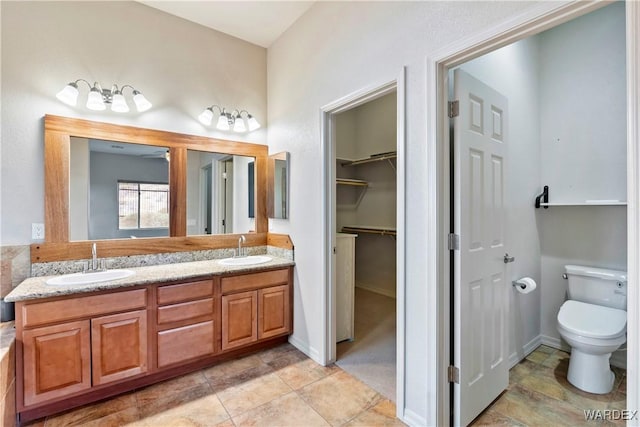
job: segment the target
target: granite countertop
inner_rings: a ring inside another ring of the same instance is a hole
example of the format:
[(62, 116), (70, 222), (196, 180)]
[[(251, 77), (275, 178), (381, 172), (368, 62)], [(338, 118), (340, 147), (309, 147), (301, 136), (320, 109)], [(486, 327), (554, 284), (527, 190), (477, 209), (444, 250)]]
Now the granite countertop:
[(216, 275), (261, 271), (263, 270), (296, 265), (292, 260), (271, 256), (272, 260), (266, 263), (243, 266), (233, 266), (223, 265), (216, 260), (199, 261), (130, 268), (126, 270), (136, 271), (134, 275), (123, 279), (80, 285), (48, 285), (45, 281), (54, 276), (36, 277), (28, 278), (22, 282), (3, 299), (7, 302), (13, 302), (77, 294), (106, 290), (190, 279)]

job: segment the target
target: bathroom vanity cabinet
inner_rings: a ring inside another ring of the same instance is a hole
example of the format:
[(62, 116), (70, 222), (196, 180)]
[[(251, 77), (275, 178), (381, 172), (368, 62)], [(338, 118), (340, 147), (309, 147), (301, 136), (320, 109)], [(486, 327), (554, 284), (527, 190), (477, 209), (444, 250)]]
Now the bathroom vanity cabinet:
[(23, 422), (101, 399), (204, 367), (241, 354), (285, 341), (292, 330), (292, 266), (257, 272), (227, 274), (164, 284), (137, 285), (113, 290), (16, 302), (17, 356), (17, 408)]
[(71, 298), (61, 298), (17, 304), (18, 314), (16, 321), (17, 337), (22, 337), (22, 357), (18, 361), (18, 375), (23, 374), (24, 407), (29, 406), (90, 389), (92, 385), (101, 385), (147, 372), (147, 315), (146, 306), (147, 288)]
[(265, 339), (283, 334), (291, 329), (291, 309), (288, 271), (284, 270), (273, 271), (253, 274), (249, 277), (238, 276), (222, 278), (222, 349), (227, 350)]

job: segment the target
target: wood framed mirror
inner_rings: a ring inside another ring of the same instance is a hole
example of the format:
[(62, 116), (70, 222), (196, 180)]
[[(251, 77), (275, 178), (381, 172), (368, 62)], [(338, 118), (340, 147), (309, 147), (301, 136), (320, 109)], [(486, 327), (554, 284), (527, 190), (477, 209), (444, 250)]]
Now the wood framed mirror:
[[(89, 140), (113, 141), (118, 143), (143, 145), (162, 152), (167, 159), (169, 196), (168, 217), (168, 237), (156, 237), (152, 239), (120, 239), (114, 244), (103, 243), (102, 247), (122, 247), (115, 255), (127, 254), (127, 247), (141, 246), (145, 243), (159, 249), (146, 251), (148, 253), (158, 252), (163, 248), (194, 250), (201, 246), (208, 248), (223, 247), (233, 239), (233, 235), (223, 235), (187, 236), (187, 167), (188, 150), (201, 152), (222, 153), (231, 156), (243, 156), (255, 159), (255, 217), (253, 230), (242, 230), (242, 234), (252, 232), (265, 238), (268, 229), (267, 208), (267, 173), (268, 147), (263, 145), (182, 134), (50, 115), (44, 117), (45, 207), (45, 241), (40, 246), (55, 244), (60, 248), (83, 246), (81, 242), (71, 242), (70, 227), (71, 191), (76, 191), (71, 184), (70, 176), (71, 166), (71, 138), (83, 138)], [(143, 242), (127, 243), (127, 240), (141, 240)], [(65, 249), (58, 249), (58, 252), (70, 252)]]

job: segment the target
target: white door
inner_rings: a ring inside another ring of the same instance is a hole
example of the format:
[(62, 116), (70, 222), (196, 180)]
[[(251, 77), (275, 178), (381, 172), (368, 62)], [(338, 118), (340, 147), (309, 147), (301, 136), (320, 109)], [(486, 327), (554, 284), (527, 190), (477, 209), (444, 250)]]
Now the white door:
[(454, 361), (459, 370), (459, 384), (454, 384), (454, 425), (467, 425), (508, 386), (507, 328), (508, 296), (510, 285), (506, 279), (505, 208), (506, 183), (505, 178), (507, 145), (507, 98), (463, 71), (457, 69), (454, 74), (454, 96), (459, 102), (459, 114), (454, 120), (454, 232), (460, 236), (460, 249), (454, 251)]

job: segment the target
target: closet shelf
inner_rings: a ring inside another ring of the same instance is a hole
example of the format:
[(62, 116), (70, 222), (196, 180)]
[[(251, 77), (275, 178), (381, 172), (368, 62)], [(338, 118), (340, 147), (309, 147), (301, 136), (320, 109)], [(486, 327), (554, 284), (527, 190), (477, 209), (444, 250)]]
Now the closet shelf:
[(340, 185), (359, 186), (366, 187), (368, 186), (368, 182), (363, 180), (346, 178), (337, 178), (336, 180), (336, 184)]
[(382, 235), (396, 236), (396, 230), (395, 228), (375, 226), (367, 226), (361, 225), (363, 226), (342, 226), (342, 233), (362, 233)]
[(389, 160), (397, 158), (397, 152), (393, 151), (393, 152), (374, 154), (367, 158), (346, 161), (342, 162), (342, 166), (354, 166), (367, 163), (380, 161)]

